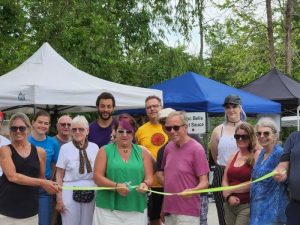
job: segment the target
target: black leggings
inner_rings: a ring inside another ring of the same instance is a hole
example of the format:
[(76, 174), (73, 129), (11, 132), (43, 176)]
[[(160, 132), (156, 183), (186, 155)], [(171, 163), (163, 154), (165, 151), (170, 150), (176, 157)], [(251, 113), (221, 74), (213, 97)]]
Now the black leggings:
[[(224, 205), (223, 207), (224, 202), (224, 198), (222, 192), (218, 191), (220, 192), (213, 192), (217, 210), (219, 223), (221, 225), (226, 225), (225, 218)], [(213, 177), (213, 181), (212, 186), (215, 187), (221, 187), (222, 185), (222, 180), (224, 172), (225, 167), (223, 166), (216, 165), (214, 171)]]

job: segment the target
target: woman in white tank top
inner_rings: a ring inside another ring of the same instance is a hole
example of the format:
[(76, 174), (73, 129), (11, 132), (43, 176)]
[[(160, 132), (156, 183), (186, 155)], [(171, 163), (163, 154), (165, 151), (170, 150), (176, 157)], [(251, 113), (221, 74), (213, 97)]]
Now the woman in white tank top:
[[(224, 169), (230, 156), (237, 151), (236, 140), (235, 142), (234, 136), (236, 127), (246, 120), (246, 115), (242, 108), (241, 104), (241, 100), (239, 96), (235, 95), (229, 95), (224, 99), (224, 103), (223, 105), (225, 113), (225, 122), (214, 128), (211, 138), (210, 143), (212, 157), (214, 161), (216, 166), (214, 172), (213, 187), (220, 187), (221, 185)], [(214, 192), (214, 196), (217, 208), (219, 221), (219, 225), (226, 225), (223, 205), (224, 199), (221, 192)]]

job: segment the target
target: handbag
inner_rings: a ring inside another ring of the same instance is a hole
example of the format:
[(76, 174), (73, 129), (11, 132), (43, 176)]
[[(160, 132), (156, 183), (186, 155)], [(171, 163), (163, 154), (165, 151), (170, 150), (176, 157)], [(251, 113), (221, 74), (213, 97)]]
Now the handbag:
[(92, 190), (73, 190), (73, 200), (80, 203), (87, 203), (91, 202), (94, 198), (95, 192)]

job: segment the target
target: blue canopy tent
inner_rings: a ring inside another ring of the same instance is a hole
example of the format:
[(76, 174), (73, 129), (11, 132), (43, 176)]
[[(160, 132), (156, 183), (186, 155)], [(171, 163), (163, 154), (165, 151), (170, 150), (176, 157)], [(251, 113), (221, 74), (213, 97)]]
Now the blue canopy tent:
[(170, 107), (179, 110), (184, 110), (190, 112), (205, 112), (212, 114), (223, 113), (224, 109), (222, 105), (225, 97), (230, 94), (235, 94), (240, 96), (242, 100), (242, 104), (244, 111), (248, 114), (281, 114), (281, 104), (249, 93), (223, 84), (192, 72), (188, 72), (182, 75), (152, 86), (150, 88), (161, 90), (163, 91), (163, 97), (164, 107)]

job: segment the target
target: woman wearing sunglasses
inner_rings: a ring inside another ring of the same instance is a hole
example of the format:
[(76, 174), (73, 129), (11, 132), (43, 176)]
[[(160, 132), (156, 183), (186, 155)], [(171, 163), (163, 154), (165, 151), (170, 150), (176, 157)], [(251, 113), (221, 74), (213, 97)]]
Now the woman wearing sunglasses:
[[(89, 126), (88, 122), (84, 116), (78, 115), (71, 121), (71, 134), (72, 140), (66, 144), (62, 145), (56, 166), (57, 166), (56, 179), (59, 184), (66, 186), (79, 186), (90, 187), (95, 186), (93, 179), (93, 172), (94, 162), (99, 149), (96, 144), (88, 141), (87, 138), (89, 130)], [(64, 190), (57, 194), (57, 201), (56, 208), (61, 214), (63, 225), (91, 225), (92, 221), (95, 203), (94, 191), (76, 191)]]
[(59, 191), (60, 187), (55, 182), (45, 179), (45, 167), (46, 153), (42, 148), (36, 147), (28, 142), (27, 138), (30, 132), (31, 127), (28, 117), (22, 113), (16, 113), (10, 118), (9, 125), (11, 144), (0, 148), (0, 164), (3, 170), (3, 175), (0, 179), (0, 223), (3, 224), (27, 225), (38, 224), (39, 189), (40, 186), (49, 193), (53, 194)]
[[(280, 224), (285, 224), (286, 222), (285, 209), (288, 202), (288, 198), (285, 185), (276, 181), (272, 177), (253, 184), (252, 183), (250, 190), (251, 197), (250, 212), (250, 224), (254, 225), (269, 224), (267, 225)], [(278, 144), (279, 130), (275, 122), (270, 118), (261, 118), (256, 125), (256, 133), (259, 143), (263, 148), (258, 157), (252, 172), (252, 181), (273, 171), (278, 164), (283, 151), (282, 147)]]
[[(211, 136), (211, 140), (210, 144), (212, 157), (215, 163), (212, 187), (220, 187), (222, 183), (222, 179), (224, 172), (225, 167), (230, 156), (237, 151), (237, 147), (236, 142), (234, 138), (236, 127), (246, 120), (246, 115), (241, 106), (242, 102), (239, 96), (230, 94), (226, 97), (223, 104), (225, 115), (225, 122), (216, 127), (213, 131)], [(221, 192), (214, 192), (214, 197), (216, 204), (218, 214), (219, 224), (222, 225), (226, 225), (225, 220), (224, 209), (223, 205), (225, 201)]]
[(125, 119), (120, 118), (115, 125), (115, 135), (114, 142), (100, 148), (99, 152), (96, 159), (95, 164), (94, 176), (95, 182), (98, 186), (111, 187), (115, 189), (111, 190), (97, 191), (96, 206), (93, 223), (95, 225), (103, 225), (107, 224), (116, 225), (145, 225), (148, 223), (147, 216), (147, 196), (145, 192), (152, 185), (153, 179), (152, 159), (150, 154), (146, 148), (132, 143), (135, 131), (135, 123), (133, 118)]
[[(226, 166), (222, 182), (222, 186), (231, 186), (240, 184), (251, 180), (251, 173), (254, 162), (254, 152), (258, 152), (256, 150), (257, 140), (255, 134), (254, 129), (251, 124), (246, 123), (242, 123), (236, 128), (234, 136), (238, 149), (238, 151), (230, 157)], [(224, 204), (225, 216), (226, 225), (249, 225), (250, 205), (250, 195), (249, 190), (250, 186), (249, 185), (242, 188), (228, 191), (223, 191), (223, 195), (226, 200)]]

